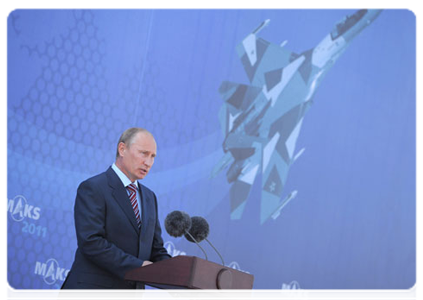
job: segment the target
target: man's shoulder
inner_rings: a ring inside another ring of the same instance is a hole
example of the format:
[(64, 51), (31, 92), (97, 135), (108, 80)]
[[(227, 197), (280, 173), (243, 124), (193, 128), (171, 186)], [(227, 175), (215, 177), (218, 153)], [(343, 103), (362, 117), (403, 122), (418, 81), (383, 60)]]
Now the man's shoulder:
[(83, 181), (81, 184), (94, 184), (96, 185), (101, 184), (99, 185), (107, 183), (108, 171), (109, 173), (111, 169), (110, 168), (104, 172), (101, 173), (93, 176)]
[(140, 188), (145, 194), (149, 196), (153, 196), (155, 195), (153, 191), (144, 185), (139, 182), (141, 181), (138, 181), (139, 186)]

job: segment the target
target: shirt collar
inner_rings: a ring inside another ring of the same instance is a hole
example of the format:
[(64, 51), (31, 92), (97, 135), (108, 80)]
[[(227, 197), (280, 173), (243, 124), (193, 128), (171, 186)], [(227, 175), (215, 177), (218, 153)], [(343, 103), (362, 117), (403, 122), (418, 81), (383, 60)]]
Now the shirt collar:
[(118, 176), (125, 187), (126, 187), (132, 183), (134, 183), (135, 184), (137, 188), (139, 188), (138, 183), (138, 181), (136, 180), (133, 182), (131, 182), (129, 178), (118, 168), (114, 162), (113, 165), (111, 167), (115, 172)]

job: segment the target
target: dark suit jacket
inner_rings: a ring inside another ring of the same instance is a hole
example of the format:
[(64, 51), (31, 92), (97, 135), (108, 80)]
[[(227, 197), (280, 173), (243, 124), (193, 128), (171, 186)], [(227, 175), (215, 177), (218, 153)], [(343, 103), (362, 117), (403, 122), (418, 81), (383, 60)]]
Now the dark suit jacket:
[(155, 194), (150, 190), (139, 183), (142, 209), (142, 225), (139, 231), (136, 221), (135, 215), (125, 187), (113, 169), (109, 167), (107, 171), (81, 183), (78, 189), (74, 209), (75, 224), (78, 246), (72, 267), (62, 287), (66, 289), (111, 288), (123, 289), (128, 288), (135, 288), (135, 283), (123, 280), (124, 276), (127, 271), (141, 266), (144, 260), (149, 260), (154, 262), (170, 258), (163, 244), (157, 210), (157, 202)]

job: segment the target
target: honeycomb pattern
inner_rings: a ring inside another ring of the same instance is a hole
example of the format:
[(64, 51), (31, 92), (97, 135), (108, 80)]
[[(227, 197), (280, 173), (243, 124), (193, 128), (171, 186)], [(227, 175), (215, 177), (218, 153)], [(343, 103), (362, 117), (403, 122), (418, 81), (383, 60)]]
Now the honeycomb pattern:
[[(106, 88), (107, 84), (104, 74), (104, 57), (106, 50), (105, 40), (99, 37), (92, 11), (68, 11), (73, 15), (74, 23), (66, 32), (46, 42), (40, 41), (33, 47), (22, 45), (22, 55), (39, 58), (42, 63), (42, 68), (23, 98), (15, 101), (10, 101), (8, 121), (8, 146), (10, 150), (8, 154), (9, 184), (13, 181), (16, 191), (10, 191), (9, 195), (17, 194), (24, 195), (29, 205), (41, 208), (40, 217), (37, 221), (27, 217), (21, 222), (16, 222), (9, 218), (8, 242), (10, 246), (8, 259), (13, 261), (8, 267), (9, 282), (13, 287), (28, 288), (58, 288), (61, 284), (60, 280), (54, 285), (47, 285), (41, 276), (33, 273), (37, 262), (44, 263), (51, 257), (57, 258), (64, 266), (70, 267), (75, 249), (75, 237), (73, 221), (72, 206), (77, 184), (84, 178), (79, 174), (75, 174), (75, 170), (83, 170), (87, 173), (92, 173), (111, 156), (100, 149), (106, 146), (109, 150), (112, 138), (99, 128), (110, 127), (111, 110), (109, 104), (110, 98)], [(19, 23), (19, 10), (12, 13), (14, 23)], [(61, 185), (56, 184), (59, 177)]]
[[(140, 126), (150, 129), (156, 137), (161, 152), (201, 138), (216, 130), (216, 119), (214, 111), (221, 103), (211, 104), (215, 100), (210, 93), (202, 92), (201, 85), (187, 91), (187, 97), (194, 100), (195, 105), (182, 106), (161, 80), (166, 68), (154, 55), (154, 49), (148, 50), (147, 59), (127, 70), (119, 86), (118, 99), (112, 99), (109, 87), (111, 83), (107, 76), (107, 39), (96, 21), (96, 11), (77, 10), (68, 12), (72, 20), (66, 30), (47, 40), (36, 40), (30, 45), (21, 42), (21, 55), (41, 61), (40, 71), (33, 74), (32, 83), (22, 98), (9, 100), (8, 115), (8, 146), (9, 194), (11, 199), (16, 195), (24, 195), (30, 205), (42, 209), (38, 221), (27, 217), (21, 222), (16, 222), (9, 216), (9, 261), (14, 260), (8, 267), (9, 284), (21, 288), (60, 288), (60, 280), (52, 285), (47, 284), (40, 275), (34, 274), (35, 263), (44, 263), (52, 256), (61, 263), (61, 267), (70, 268), (76, 246), (72, 209), (78, 184), (91, 175), (101, 172), (114, 158), (114, 149), (117, 137), (129, 126)], [(177, 203), (183, 205), (184, 196), (161, 193), (159, 200), (162, 208)], [(22, 19), (18, 10), (12, 13), (11, 22), (17, 37), (26, 33), (20, 24)], [(154, 171), (169, 169), (164, 160), (157, 160)], [(191, 153), (183, 153), (179, 158), (178, 165), (191, 160)], [(23, 232), (23, 226), (32, 226), (33, 234)], [(169, 211), (160, 208), (160, 218), (164, 218)], [(197, 150), (204, 151), (201, 143)]]
[[(27, 122), (21, 122), (18, 129), (22, 139), (14, 138), (9, 139), (9, 143), (16, 151), (24, 151), (25, 155), (30, 154), (33, 159), (48, 164), (53, 158), (55, 166), (64, 169), (78, 170), (83, 169), (90, 173), (96, 171), (96, 166), (104, 160), (103, 152), (84, 151), (84, 158), (77, 159), (74, 153), (75, 144), (81, 144), (98, 148), (108, 145), (106, 149), (110, 148), (111, 139), (102, 128), (109, 126), (111, 117), (110, 98), (107, 91), (103, 65), (106, 48), (105, 40), (100, 38), (98, 34), (98, 28), (94, 22), (94, 14), (90, 11), (74, 11), (74, 25), (65, 33), (47, 42), (41, 42), (35, 47), (23, 47), (29, 56), (37, 56), (45, 63), (40, 74), (35, 79), (26, 96), (11, 107)], [(15, 124), (10, 120), (9, 132), (14, 133)], [(27, 131), (31, 131), (31, 136), (26, 136)]]

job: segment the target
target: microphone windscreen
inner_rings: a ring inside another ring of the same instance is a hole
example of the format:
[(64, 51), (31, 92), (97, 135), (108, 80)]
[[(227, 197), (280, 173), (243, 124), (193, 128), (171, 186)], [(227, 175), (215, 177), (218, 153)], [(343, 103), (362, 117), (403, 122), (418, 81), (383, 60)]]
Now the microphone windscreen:
[[(203, 218), (198, 216), (193, 216), (195, 217), (191, 217), (191, 227), (189, 230), (189, 232), (192, 236), (197, 242), (201, 242), (203, 240), (208, 237), (209, 231), (209, 225), (207, 221)], [(189, 241), (194, 243), (196, 241), (193, 241), (191, 237), (187, 234), (185, 234), (185, 238)]]
[(182, 236), (185, 232), (189, 230), (191, 226), (191, 220), (190, 216), (186, 213), (181, 211), (174, 211), (170, 213), (166, 216), (165, 223), (165, 228), (167, 232), (170, 236), (177, 237), (178, 237)]

